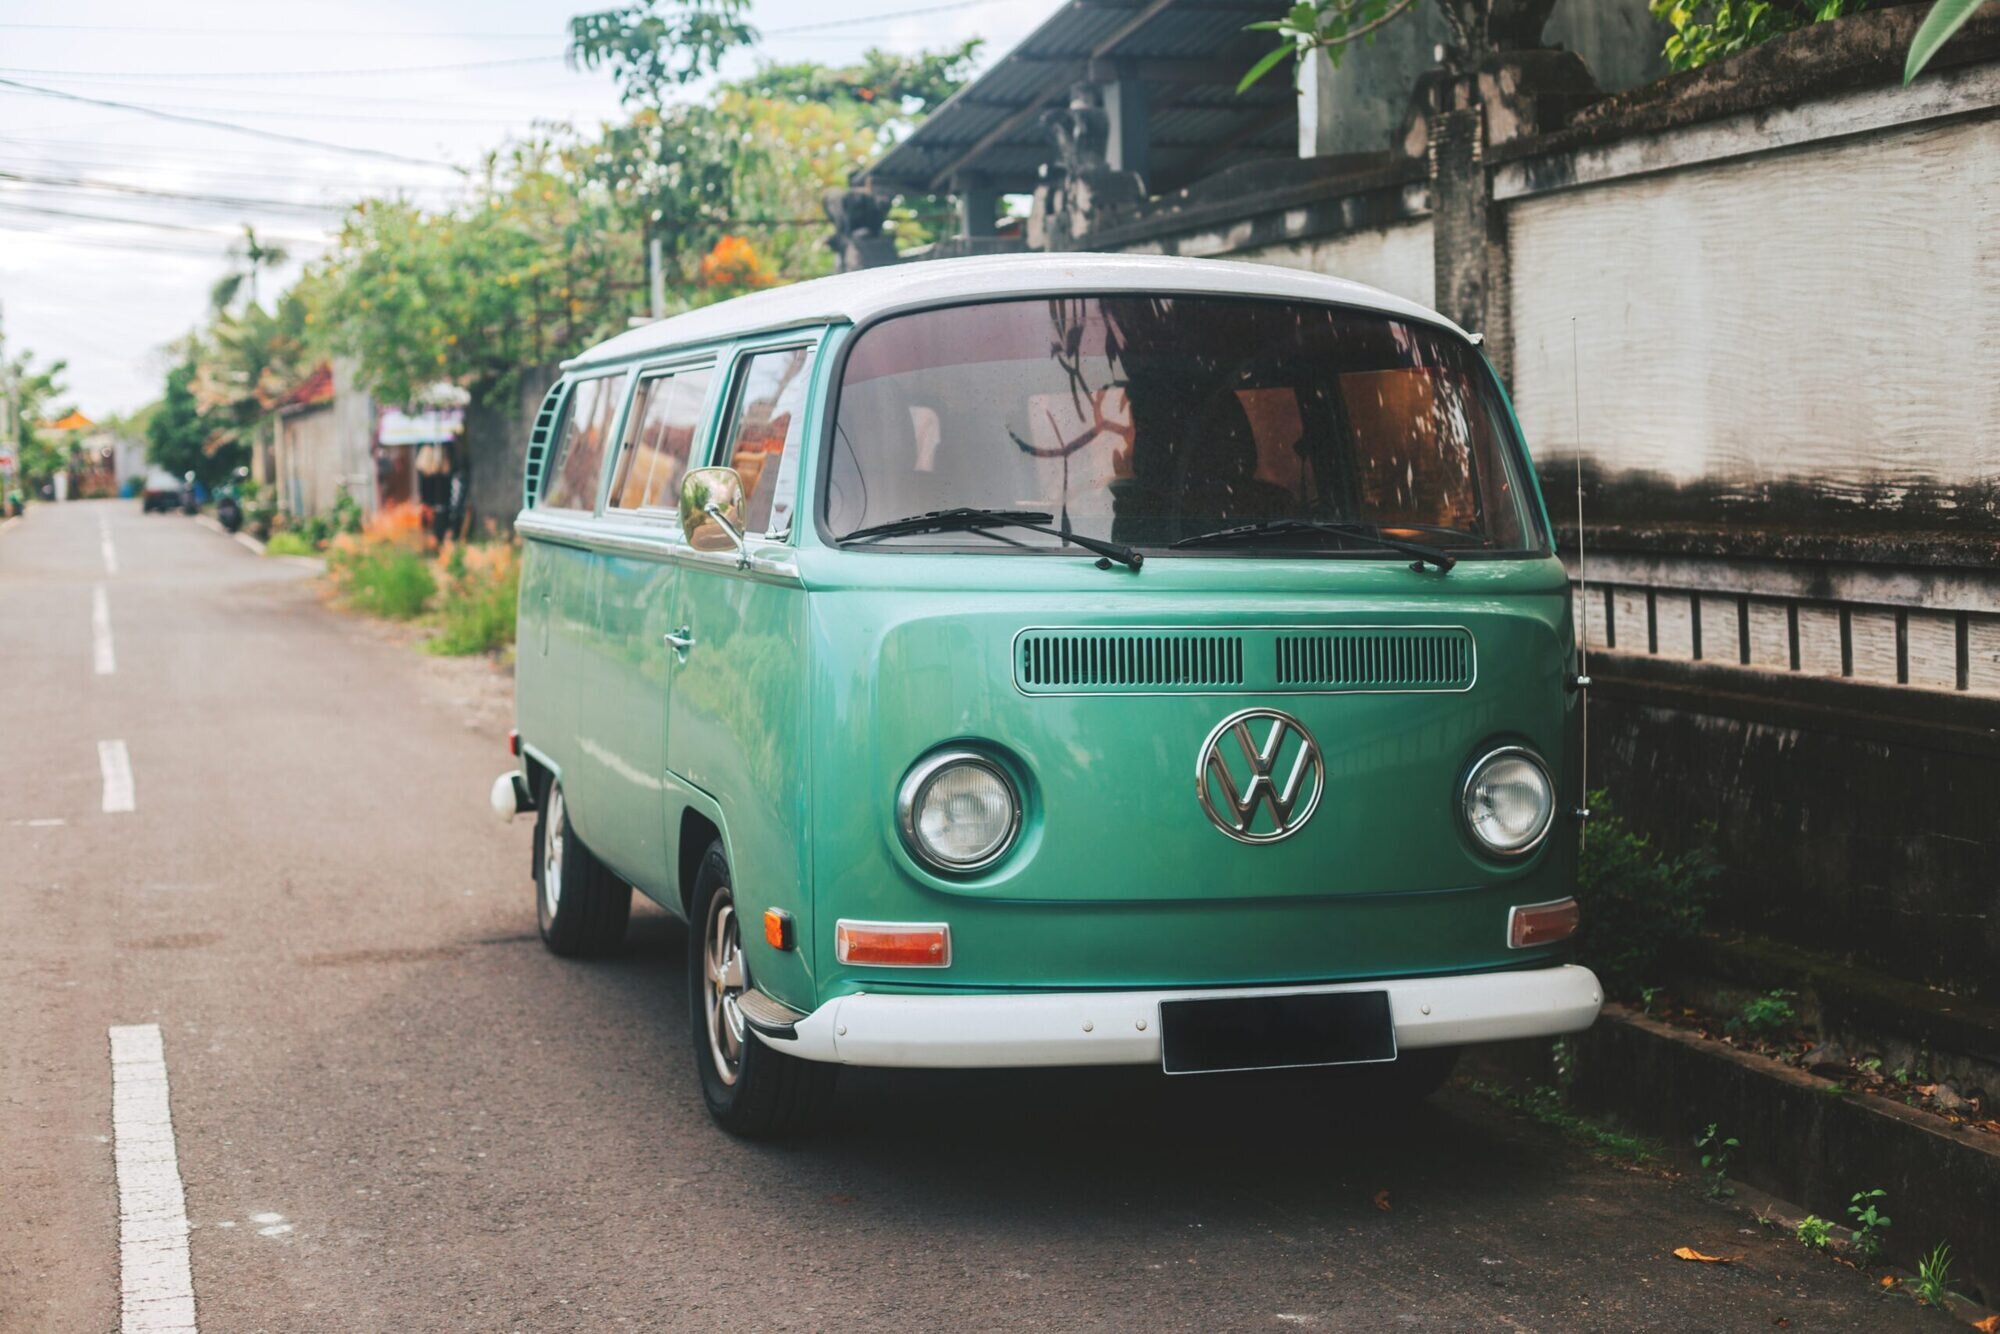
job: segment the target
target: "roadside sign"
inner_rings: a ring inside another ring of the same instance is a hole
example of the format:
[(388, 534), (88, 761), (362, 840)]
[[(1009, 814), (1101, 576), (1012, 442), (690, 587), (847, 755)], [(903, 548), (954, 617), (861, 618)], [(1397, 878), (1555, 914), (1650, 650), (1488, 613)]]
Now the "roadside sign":
[(9, 449), (0, 448), (0, 473), (10, 473), (15, 469), (15, 454)]

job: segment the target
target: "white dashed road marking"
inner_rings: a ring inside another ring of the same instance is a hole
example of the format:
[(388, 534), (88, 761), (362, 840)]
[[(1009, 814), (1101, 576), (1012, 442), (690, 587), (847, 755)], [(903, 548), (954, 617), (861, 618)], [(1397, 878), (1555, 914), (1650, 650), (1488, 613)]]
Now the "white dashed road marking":
[(109, 529), (108, 521), (100, 515), (99, 520), (101, 553), (106, 572), (114, 575), (118, 573), (118, 559)]
[(115, 673), (116, 666), (107, 595), (103, 584), (93, 585), (92, 608), (93, 642), (95, 669), (97, 675), (110, 675)]
[(133, 812), (136, 807), (133, 775), (126, 743), (121, 740), (99, 741), (98, 745), (103, 787), (102, 808), (105, 813)]
[(109, 1035), (113, 1085), (113, 1139), (120, 1220), (121, 1334), (153, 1334), (164, 1331), (196, 1331), (196, 1324), (183, 1185), (179, 1175), (161, 1033), (156, 1024), (110, 1027)]

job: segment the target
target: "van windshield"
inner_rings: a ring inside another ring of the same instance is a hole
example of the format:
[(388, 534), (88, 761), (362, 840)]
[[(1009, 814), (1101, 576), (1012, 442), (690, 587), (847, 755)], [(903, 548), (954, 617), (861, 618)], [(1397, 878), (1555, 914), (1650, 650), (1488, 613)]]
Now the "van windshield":
[(1367, 542), (1283, 522), (1359, 525), (1383, 535), (1454, 550), (1521, 554), (1546, 550), (1498, 391), (1480, 358), (1462, 339), (1426, 325), (1355, 309), (1276, 300), (1146, 295), (1002, 301), (891, 317), (859, 334), (845, 362), (823, 504), (825, 531), (832, 539), (909, 516), (961, 507), (1047, 512), (1055, 535), (1010, 527), (886, 537), (879, 545), (1021, 550), (1061, 549), (1064, 531), (1154, 550), (1239, 525), (1286, 528), (1283, 541), (1209, 542), (1182, 552), (1266, 557), (1384, 553)]

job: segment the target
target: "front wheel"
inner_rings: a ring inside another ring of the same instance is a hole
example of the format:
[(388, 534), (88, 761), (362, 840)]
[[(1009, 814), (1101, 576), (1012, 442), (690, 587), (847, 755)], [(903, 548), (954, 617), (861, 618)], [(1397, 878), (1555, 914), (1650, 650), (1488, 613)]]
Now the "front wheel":
[(551, 777), (546, 786), (537, 821), (534, 869), (538, 925), (543, 944), (552, 952), (563, 957), (593, 957), (611, 952), (622, 941), (629, 917), (632, 891), (589, 852), (571, 828), (560, 782)]
[(740, 996), (749, 985), (740, 926), (728, 864), (720, 841), (715, 841), (704, 855), (692, 894), (688, 964), (692, 1047), (703, 1097), (711, 1116), (725, 1131), (748, 1138), (775, 1138), (803, 1132), (823, 1117), (831, 1098), (838, 1067), (801, 1059), (776, 1050), (751, 1033), (740, 1008)]

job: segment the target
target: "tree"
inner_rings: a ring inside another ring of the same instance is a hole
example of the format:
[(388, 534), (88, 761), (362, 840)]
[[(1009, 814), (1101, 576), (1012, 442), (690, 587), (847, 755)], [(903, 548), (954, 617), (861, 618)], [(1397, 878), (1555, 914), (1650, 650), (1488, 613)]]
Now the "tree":
[(663, 111), (669, 94), (715, 71), (729, 51), (756, 42), (757, 32), (743, 17), (749, 7), (748, 0), (643, 0), (621, 8), (581, 15), (571, 19), (571, 38), (567, 57), (572, 67), (611, 70), (619, 83), (621, 100)]
[(39, 423), (65, 415), (68, 408), (57, 409), (67, 390), (61, 378), (67, 364), (60, 359), (38, 369), (32, 351), (26, 349), (0, 367), (0, 386), (12, 386), (12, 397), (0, 399), (14, 414), (15, 438), (18, 442), (18, 476), (27, 487), (33, 488), (68, 464), (68, 444), (42, 429)]
[(181, 360), (168, 371), (164, 397), (148, 424), (148, 460), (178, 477), (192, 471), (205, 482), (219, 481), (237, 466), (238, 460), (221, 461), (206, 451), (212, 428), (204, 421), (192, 387), (197, 372), (196, 350), (190, 341)]
[(259, 298), (259, 275), (265, 269), (280, 266), (289, 261), (289, 252), (281, 246), (260, 243), (252, 226), (244, 224), (242, 238), (231, 243), (228, 252), (233, 268), (210, 289), (211, 308), (217, 312), (226, 311), (234, 302), (246, 283), (249, 289), (249, 305), (257, 306)]

